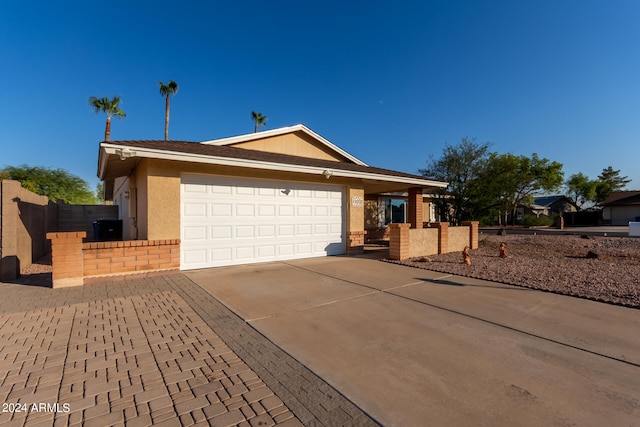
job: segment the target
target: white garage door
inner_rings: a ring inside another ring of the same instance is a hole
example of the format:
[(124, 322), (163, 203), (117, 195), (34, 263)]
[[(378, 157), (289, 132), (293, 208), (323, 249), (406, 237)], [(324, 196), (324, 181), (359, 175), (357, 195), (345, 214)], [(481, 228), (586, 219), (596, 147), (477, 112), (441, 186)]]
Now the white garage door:
[(336, 186), (213, 176), (183, 175), (181, 186), (181, 270), (282, 260), (341, 254), (345, 253), (344, 188)]

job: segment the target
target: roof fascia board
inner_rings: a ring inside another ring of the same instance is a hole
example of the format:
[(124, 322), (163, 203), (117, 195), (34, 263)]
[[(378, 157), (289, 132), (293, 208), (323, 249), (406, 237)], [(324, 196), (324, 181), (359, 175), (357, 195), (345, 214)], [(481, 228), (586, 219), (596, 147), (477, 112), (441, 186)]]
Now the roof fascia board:
[(102, 146), (101, 146), (99, 150), (98, 167), (98, 175), (96, 176), (102, 180), (106, 170), (108, 157), (108, 153), (104, 150)]
[[(421, 186), (438, 187), (442, 188), (447, 187), (448, 183), (417, 178), (412, 178), (368, 172), (352, 171), (313, 166), (298, 165), (225, 157), (176, 152), (136, 147), (128, 147), (133, 156), (137, 157), (179, 161), (221, 165), (260, 169), (302, 173), (323, 175), (326, 170), (331, 172), (330, 176), (352, 178), (370, 179), (379, 181), (392, 182)], [(102, 147), (107, 155), (117, 155), (116, 150), (122, 150), (123, 146), (119, 145), (112, 145), (103, 143)]]
[(357, 164), (363, 166), (368, 166), (367, 164), (340, 148), (302, 124), (297, 125), (248, 134), (214, 140), (203, 141), (201, 144), (222, 146), (227, 145), (231, 145), (236, 143), (247, 142), (259, 139), (291, 133), (298, 131), (302, 131), (311, 137), (315, 139), (327, 147), (352, 161)]

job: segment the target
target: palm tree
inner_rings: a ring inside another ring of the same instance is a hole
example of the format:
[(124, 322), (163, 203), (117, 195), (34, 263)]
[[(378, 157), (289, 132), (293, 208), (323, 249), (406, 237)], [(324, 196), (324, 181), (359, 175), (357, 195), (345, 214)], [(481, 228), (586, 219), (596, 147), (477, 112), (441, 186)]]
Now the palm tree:
[(255, 123), (254, 133), (257, 133), (259, 125), (266, 126), (266, 121), (268, 117), (263, 115), (260, 113), (253, 111), (252, 110), (251, 115), (252, 119)]
[(160, 90), (160, 94), (165, 97), (166, 101), (165, 112), (165, 127), (164, 140), (167, 141), (168, 139), (169, 118), (170, 114), (170, 96), (174, 96), (178, 91), (178, 85), (175, 81), (171, 80), (168, 84), (162, 83), (164, 82), (159, 82)]
[(104, 141), (110, 141), (111, 116), (115, 116), (120, 119), (126, 117), (126, 113), (120, 109), (119, 105), (121, 101), (120, 97), (113, 97), (111, 100), (106, 97), (98, 98), (94, 97), (90, 97), (88, 101), (89, 105), (96, 114), (103, 112), (107, 115)]

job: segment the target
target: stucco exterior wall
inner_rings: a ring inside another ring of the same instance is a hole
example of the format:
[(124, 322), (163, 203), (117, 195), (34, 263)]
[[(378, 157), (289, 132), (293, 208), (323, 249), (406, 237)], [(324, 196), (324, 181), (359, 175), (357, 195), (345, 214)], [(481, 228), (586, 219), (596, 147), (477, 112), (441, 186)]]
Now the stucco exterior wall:
[(459, 226), (455, 227), (449, 227), (448, 234), (448, 251), (451, 252), (462, 251), (465, 246), (469, 246), (470, 242), (470, 226)]
[(364, 231), (364, 188), (348, 187), (346, 204), (347, 206), (347, 215), (348, 221), (347, 226), (349, 232), (360, 231)]
[(423, 228), (421, 229), (409, 229), (409, 257), (415, 257), (433, 255), (438, 254), (438, 228)]
[(324, 146), (320, 144), (312, 138), (301, 132), (295, 132), (297, 133), (274, 136), (252, 141), (245, 142), (231, 145), (235, 147), (275, 153), (286, 154), (297, 156), (337, 161), (343, 161), (344, 158), (329, 150)]
[(310, 182), (322, 184), (328, 184), (346, 187), (347, 200), (345, 201), (347, 218), (346, 226), (347, 232), (364, 231), (364, 206), (363, 201), (358, 207), (352, 206), (353, 196), (358, 200), (364, 201), (364, 188), (362, 183), (358, 180), (331, 177), (328, 181), (323, 175), (309, 175), (287, 172), (268, 171), (257, 169), (249, 169), (233, 167), (183, 163), (165, 160), (153, 160), (143, 159), (140, 163), (136, 172), (138, 216), (138, 239), (154, 240), (171, 239), (180, 239), (180, 192), (181, 174), (202, 174), (232, 176), (300, 182)]
[(12, 280), (18, 277), (21, 272), (35, 260), (45, 255), (50, 249), (50, 245), (46, 238), (46, 232), (56, 223), (57, 213), (56, 206), (45, 196), (38, 195), (23, 188), (18, 181), (10, 180), (2, 180), (0, 184), (0, 280)]

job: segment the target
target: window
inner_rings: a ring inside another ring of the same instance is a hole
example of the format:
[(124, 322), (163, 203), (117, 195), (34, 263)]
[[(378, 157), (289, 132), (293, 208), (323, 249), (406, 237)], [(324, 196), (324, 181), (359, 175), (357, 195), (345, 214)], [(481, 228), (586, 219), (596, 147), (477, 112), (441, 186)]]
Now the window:
[(402, 198), (392, 198), (389, 197), (385, 198), (381, 198), (379, 203), (380, 211), (380, 226), (386, 226), (391, 223), (405, 223), (407, 216), (407, 200)]

